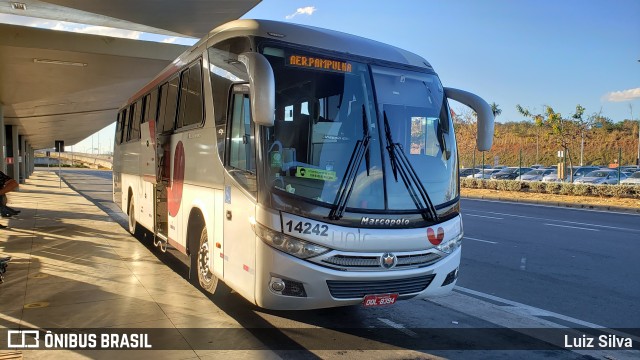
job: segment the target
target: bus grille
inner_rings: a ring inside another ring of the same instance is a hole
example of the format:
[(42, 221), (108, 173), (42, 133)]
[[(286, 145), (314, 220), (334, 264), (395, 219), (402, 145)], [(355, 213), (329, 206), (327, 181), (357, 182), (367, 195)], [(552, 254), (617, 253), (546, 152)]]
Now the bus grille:
[(362, 298), (367, 295), (380, 294), (397, 293), (401, 295), (411, 294), (420, 292), (427, 288), (435, 276), (435, 274), (431, 274), (417, 277), (405, 278), (390, 280), (349, 281), (341, 281), (327, 280), (327, 284), (332, 297), (339, 299), (343, 299)]
[[(338, 254), (322, 260), (325, 265), (333, 267), (338, 267), (347, 270), (388, 270), (381, 267), (380, 262), (380, 256), (360, 256), (346, 255)], [(435, 253), (423, 253), (421, 254), (397, 255), (397, 264), (392, 270), (402, 270), (427, 266), (436, 262), (442, 257)]]

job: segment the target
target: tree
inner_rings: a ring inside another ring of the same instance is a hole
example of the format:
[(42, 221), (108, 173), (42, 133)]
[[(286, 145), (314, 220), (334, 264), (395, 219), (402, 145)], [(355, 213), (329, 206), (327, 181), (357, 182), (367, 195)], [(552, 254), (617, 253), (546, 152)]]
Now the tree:
[(456, 123), (456, 128), (462, 130), (461, 135), (466, 138), (471, 139), (470, 143), (471, 145), (470, 151), (472, 151), (472, 167), (475, 168), (475, 156), (477, 133), (477, 114), (471, 109), (467, 108), (455, 116), (454, 120)]
[(519, 113), (524, 116), (532, 119), (536, 128), (536, 158), (535, 163), (538, 164), (539, 162), (539, 130), (542, 126), (544, 118), (542, 114), (535, 114), (531, 113), (528, 109), (523, 108), (523, 107), (517, 103), (516, 108)]
[[(585, 108), (578, 104), (575, 111), (570, 118), (564, 118), (561, 113), (555, 112), (551, 106), (545, 105), (543, 114), (533, 115), (527, 110), (518, 105), (517, 108), (523, 115), (535, 118), (536, 124), (547, 129), (549, 133), (556, 141), (559, 146), (563, 149), (565, 156), (569, 161), (569, 167), (573, 168), (571, 146), (571, 142), (579, 131), (577, 123), (588, 124), (583, 118)], [(573, 181), (573, 171), (569, 174), (571, 183)]]
[(499, 116), (502, 112), (502, 111), (503, 110), (499, 109), (499, 105), (494, 102), (492, 102), (491, 107), (492, 112), (494, 116), (495, 117)]
[(576, 128), (575, 139), (579, 136), (581, 140), (580, 164), (582, 167), (583, 163), (584, 143), (585, 137), (589, 137), (587, 132), (595, 123), (596, 119), (601, 118), (601, 110), (599, 113), (595, 113), (585, 119), (583, 117), (584, 111), (585, 113), (585, 108), (578, 104), (576, 107), (576, 112), (572, 116), (574, 122), (575, 130)]

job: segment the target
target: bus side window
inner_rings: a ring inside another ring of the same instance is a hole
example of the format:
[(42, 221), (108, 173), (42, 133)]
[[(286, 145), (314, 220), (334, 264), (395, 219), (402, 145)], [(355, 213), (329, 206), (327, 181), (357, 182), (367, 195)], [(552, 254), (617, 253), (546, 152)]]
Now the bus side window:
[(122, 132), (120, 142), (124, 144), (127, 140), (127, 138), (129, 130), (130, 118), (129, 114), (128, 107), (122, 110)]
[(115, 136), (115, 142), (116, 144), (120, 144), (122, 140), (123, 117), (123, 111), (119, 111), (117, 118)]
[(145, 110), (143, 122), (152, 121), (150, 120), (156, 121), (158, 102), (158, 90), (154, 89), (151, 93), (147, 95), (147, 99), (145, 105)]
[(201, 64), (199, 60), (182, 73), (181, 78), (180, 103), (180, 108), (178, 114), (178, 119), (177, 128), (188, 127), (192, 125), (201, 124), (203, 119), (202, 77)]
[(237, 56), (244, 52), (251, 51), (251, 44), (248, 37), (236, 37), (227, 39), (208, 48), (208, 63), (209, 74), (211, 82), (213, 102), (213, 118), (215, 122), (217, 143), (219, 159), (224, 163), (227, 156), (225, 153), (226, 148), (227, 128), (227, 117), (229, 113), (229, 90), (234, 82), (244, 82), (249, 80), (245, 70), (240, 67), (228, 66), (237, 62)]
[(179, 77), (177, 76), (161, 86), (161, 92), (160, 107), (158, 111), (158, 129), (163, 133), (173, 132), (176, 118), (176, 109), (177, 111)]
[(249, 94), (244, 93), (233, 93), (231, 101), (230, 128), (228, 146), (228, 165), (233, 169), (243, 170), (240, 172), (231, 172), (243, 187), (255, 194), (256, 190), (256, 179), (255, 174), (256, 170), (255, 157), (255, 148), (254, 125), (251, 119)]
[(142, 98), (142, 104), (141, 119), (140, 123), (142, 124), (146, 122), (147, 120), (147, 116), (149, 104), (150, 95), (148, 94)]
[(132, 104), (130, 112), (131, 112), (131, 120), (129, 130), (129, 135), (127, 141), (140, 140), (140, 128), (141, 118), (142, 102), (143, 101), (139, 100), (133, 104)]
[(250, 114), (250, 103), (248, 94), (235, 93), (232, 98), (231, 129), (229, 148), (229, 165), (237, 169), (245, 170), (251, 172), (255, 172), (255, 159), (253, 129)]

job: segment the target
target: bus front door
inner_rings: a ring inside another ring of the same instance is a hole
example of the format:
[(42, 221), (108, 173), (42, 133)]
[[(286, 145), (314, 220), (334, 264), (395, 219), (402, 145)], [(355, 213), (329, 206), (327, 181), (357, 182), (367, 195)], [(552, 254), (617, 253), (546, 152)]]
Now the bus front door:
[(235, 88), (232, 96), (231, 109), (229, 118), (231, 122), (228, 128), (227, 154), (224, 195), (224, 274), (225, 282), (248, 299), (254, 299), (255, 287), (255, 247), (256, 236), (253, 229), (255, 222), (256, 196), (256, 179), (254, 126), (250, 114), (248, 89), (244, 87)]

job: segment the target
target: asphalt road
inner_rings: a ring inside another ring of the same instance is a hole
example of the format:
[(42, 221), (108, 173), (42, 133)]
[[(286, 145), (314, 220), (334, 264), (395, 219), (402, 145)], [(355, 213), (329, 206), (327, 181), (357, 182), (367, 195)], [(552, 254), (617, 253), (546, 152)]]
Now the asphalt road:
[(458, 285), (570, 316), (608, 327), (638, 327), (640, 323), (640, 216), (636, 215), (559, 208), (464, 199), (462, 205), (465, 234), (460, 278)]
[[(455, 329), (510, 328), (571, 327), (638, 327), (640, 323), (640, 267), (637, 260), (640, 255), (640, 216), (473, 200), (462, 200), (465, 234), (459, 287), (450, 296), (430, 301), (412, 300), (400, 302), (391, 307), (368, 309), (357, 307), (292, 312), (282, 311), (277, 312), (260, 309), (239, 298), (214, 302), (225, 312), (247, 328), (261, 328), (278, 329), (316, 326), (322, 329), (348, 327), (404, 336), (407, 340), (416, 336), (419, 329)], [(126, 218), (111, 201), (111, 171), (63, 170), (63, 177), (70, 186), (107, 212), (126, 229)], [(435, 350), (430, 351), (399, 353), (398, 358), (420, 358), (421, 354), (458, 358), (521, 358), (524, 353), (516, 351), (456, 351)], [(584, 354), (562, 350), (539, 350), (526, 352), (526, 358), (582, 359)], [(294, 353), (296, 358), (318, 358), (317, 352), (303, 350)], [(612, 356), (617, 359), (634, 358), (637, 352), (628, 357), (615, 351), (613, 356), (606, 353), (588, 354), (595, 357)], [(186, 268), (178, 261), (166, 260), (177, 273), (186, 274)], [(507, 334), (489, 334), (505, 341), (522, 335), (520, 331)], [(452, 342), (462, 341), (458, 332), (451, 334), (434, 334)], [(463, 347), (473, 344), (473, 339), (465, 338)], [(167, 260), (166, 255), (152, 249), (157, 256)], [(361, 358), (347, 352), (343, 358)], [(290, 357), (292, 353), (278, 353), (282, 358)], [(465, 334), (470, 338), (478, 334)]]

